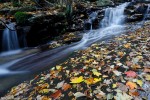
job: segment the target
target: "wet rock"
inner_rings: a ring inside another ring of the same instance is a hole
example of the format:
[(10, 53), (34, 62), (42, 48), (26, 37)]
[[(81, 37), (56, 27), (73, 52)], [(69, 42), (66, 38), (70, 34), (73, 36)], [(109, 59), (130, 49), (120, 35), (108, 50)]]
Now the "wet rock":
[(133, 14), (135, 15), (128, 16), (126, 20), (126, 22), (132, 22), (141, 21), (143, 19), (143, 15), (141, 14)]
[[(137, 2), (133, 2), (129, 4), (127, 8), (126, 6), (125, 13), (127, 16), (126, 20), (127, 22), (131, 22), (140, 21), (144, 19), (145, 15), (147, 12), (148, 5), (145, 3)], [(145, 19), (149, 19), (149, 14), (148, 16), (147, 14)]]
[[(53, 15), (41, 16), (30, 19), (31, 27), (30, 31), (27, 34), (27, 40), (28, 46), (35, 46), (47, 43), (49, 41), (55, 37), (60, 35), (64, 33), (66, 29), (67, 24), (66, 20), (65, 15), (61, 14), (56, 14), (58, 15)], [(34, 38), (34, 42), (33, 40)]]

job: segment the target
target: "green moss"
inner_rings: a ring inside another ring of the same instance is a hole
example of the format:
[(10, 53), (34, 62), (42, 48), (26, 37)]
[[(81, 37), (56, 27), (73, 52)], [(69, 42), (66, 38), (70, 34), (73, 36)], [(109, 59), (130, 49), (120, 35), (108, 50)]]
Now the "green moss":
[(18, 11), (18, 12), (15, 13), (14, 16), (17, 22), (17, 23), (24, 24), (28, 19), (31, 15), (27, 14), (28, 13)]

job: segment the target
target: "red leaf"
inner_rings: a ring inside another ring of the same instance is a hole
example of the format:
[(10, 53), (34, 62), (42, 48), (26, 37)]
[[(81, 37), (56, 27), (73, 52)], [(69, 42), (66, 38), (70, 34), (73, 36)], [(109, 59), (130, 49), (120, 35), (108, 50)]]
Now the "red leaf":
[(124, 73), (129, 77), (136, 77), (138, 75), (133, 71), (128, 71)]

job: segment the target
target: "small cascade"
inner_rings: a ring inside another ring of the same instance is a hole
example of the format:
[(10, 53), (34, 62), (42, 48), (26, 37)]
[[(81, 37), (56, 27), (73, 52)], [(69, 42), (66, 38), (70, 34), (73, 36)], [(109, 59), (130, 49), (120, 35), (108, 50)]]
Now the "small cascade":
[(130, 3), (125, 3), (121, 5), (120, 5), (115, 8), (107, 8), (105, 11), (105, 15), (102, 21), (101, 22), (101, 26), (102, 28), (107, 27), (113, 25), (120, 25), (124, 23), (125, 17), (124, 13), (125, 7)]
[[(124, 10), (129, 3), (123, 3), (122, 5), (118, 6), (115, 8), (107, 8), (105, 11), (105, 15), (103, 19), (100, 24), (102, 25), (102, 28), (97, 30), (92, 30), (92, 26), (91, 29), (91, 30), (83, 35), (83, 37), (79, 43), (78, 41), (78, 44), (70, 49), (74, 49), (72, 50), (77, 49), (81, 48), (79, 49), (86, 47), (95, 42), (103, 38), (113, 36), (111, 35), (116, 35), (120, 33), (125, 31), (124, 28), (125, 26), (122, 25), (125, 19)], [(92, 19), (95, 19), (96, 16), (94, 17), (92, 16), (96, 15), (95, 12), (94, 11), (91, 15), (89, 22), (90, 20), (92, 25)]]
[[(13, 23), (8, 24), (6, 25), (11, 29), (6, 28), (3, 33), (2, 42), (2, 49), (3, 51), (7, 51), (19, 49), (19, 44), (17, 34), (15, 30), (14, 31), (15, 27), (15, 24)], [(9, 30), (12, 29), (14, 30)]]
[(89, 16), (89, 20), (88, 21), (91, 25), (90, 31), (91, 30), (93, 29), (92, 23), (93, 25), (93, 21), (96, 19), (97, 13), (98, 12), (92, 12)]
[(96, 19), (97, 13), (98, 12), (93, 12), (89, 15), (89, 19), (85, 22), (90, 24), (90, 30), (94, 29), (93, 28), (92, 23), (93, 25), (93, 21)]

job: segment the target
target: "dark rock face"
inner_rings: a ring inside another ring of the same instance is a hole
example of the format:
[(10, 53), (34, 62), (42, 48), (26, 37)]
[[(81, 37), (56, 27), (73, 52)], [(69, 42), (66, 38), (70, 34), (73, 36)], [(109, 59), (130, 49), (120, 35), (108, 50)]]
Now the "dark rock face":
[(66, 30), (66, 26), (67, 24), (65, 20), (66, 19), (65, 16), (61, 15), (47, 15), (49, 16), (45, 16), (40, 18), (38, 17), (32, 20), (31, 23), (31, 27), (29, 31), (28, 33), (27, 31), (27, 37), (26, 35), (27, 41), (28, 46), (35, 46), (46, 43), (51, 39), (62, 34), (64, 34), (62, 33)]
[(125, 10), (125, 14), (127, 15), (126, 22), (132, 22), (139, 21), (143, 20), (144, 17), (147, 12), (148, 5), (145, 3), (141, 3), (139, 0), (138, 2), (134, 2), (130, 3), (126, 9)]

